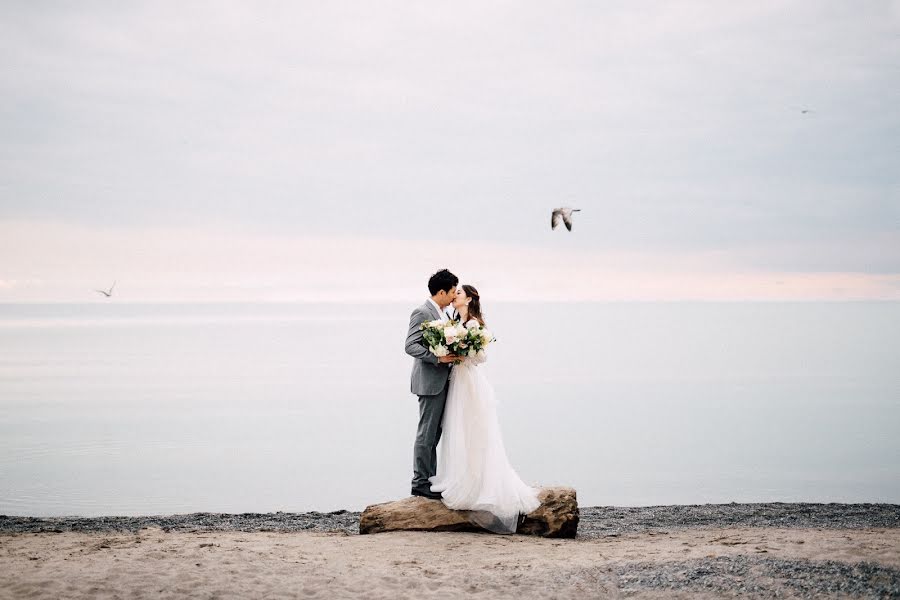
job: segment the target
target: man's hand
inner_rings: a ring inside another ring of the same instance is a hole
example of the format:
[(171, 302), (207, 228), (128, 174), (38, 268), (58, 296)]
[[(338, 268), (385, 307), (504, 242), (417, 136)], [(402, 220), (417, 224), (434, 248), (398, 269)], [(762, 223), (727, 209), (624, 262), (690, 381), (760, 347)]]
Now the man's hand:
[(447, 355), (439, 358), (439, 363), (454, 363), (462, 359), (460, 356), (450, 354), (452, 355)]

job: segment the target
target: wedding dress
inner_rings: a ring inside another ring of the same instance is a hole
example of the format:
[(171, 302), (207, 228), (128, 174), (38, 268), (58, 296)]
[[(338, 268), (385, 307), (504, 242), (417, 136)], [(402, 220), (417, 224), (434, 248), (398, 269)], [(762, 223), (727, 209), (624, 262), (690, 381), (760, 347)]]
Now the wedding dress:
[(432, 492), (441, 492), (444, 504), (451, 509), (471, 511), (470, 521), (495, 533), (515, 534), (520, 514), (528, 514), (539, 506), (538, 489), (524, 483), (509, 463), (502, 439), (493, 388), (479, 364), (485, 361), (483, 355), (479, 358), (467, 358), (461, 363), (452, 367), (448, 392), (441, 425), (442, 433), (438, 450), (438, 463), (436, 475), (429, 478)]

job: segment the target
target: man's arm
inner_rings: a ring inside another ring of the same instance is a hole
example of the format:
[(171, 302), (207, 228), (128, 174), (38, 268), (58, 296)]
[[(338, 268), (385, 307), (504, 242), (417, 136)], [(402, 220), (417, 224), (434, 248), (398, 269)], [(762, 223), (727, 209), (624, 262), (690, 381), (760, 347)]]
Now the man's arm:
[(414, 358), (436, 365), (440, 363), (439, 358), (432, 353), (424, 341), (423, 333), (420, 328), (422, 324), (429, 320), (428, 316), (418, 309), (411, 314), (408, 334), (407, 336), (405, 349), (406, 353)]

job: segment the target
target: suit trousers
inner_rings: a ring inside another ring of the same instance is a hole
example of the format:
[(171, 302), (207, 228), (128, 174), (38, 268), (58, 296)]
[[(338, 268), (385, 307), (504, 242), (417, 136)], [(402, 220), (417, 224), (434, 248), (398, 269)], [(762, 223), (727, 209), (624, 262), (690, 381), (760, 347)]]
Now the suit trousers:
[(437, 462), (437, 456), (436, 449), (442, 432), (441, 425), (447, 395), (449, 380), (437, 395), (419, 395), (419, 422), (414, 447), (412, 489), (422, 492), (430, 492), (430, 482), (428, 478), (436, 474)]

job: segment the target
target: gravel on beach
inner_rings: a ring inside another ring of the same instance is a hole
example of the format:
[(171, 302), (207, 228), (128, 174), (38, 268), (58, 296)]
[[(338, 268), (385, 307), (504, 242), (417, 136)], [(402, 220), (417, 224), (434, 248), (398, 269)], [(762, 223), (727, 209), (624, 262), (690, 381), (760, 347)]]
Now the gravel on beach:
[(772, 502), (768, 503), (743, 503), (633, 507), (580, 507), (579, 537), (592, 538), (653, 530), (682, 529), (687, 528), (756, 527), (852, 529), (873, 528), (900, 528), (900, 504), (789, 503)]
[[(900, 504), (731, 503), (727, 504), (632, 507), (581, 507), (577, 539), (565, 540), (474, 534), (419, 535), (411, 531), (358, 537), (359, 512), (197, 513), (153, 516), (57, 517), (0, 516), (0, 541), (6, 550), (5, 561), (28, 560), (28, 569), (7, 561), (8, 584), (38, 594), (32, 597), (52, 597), (45, 578), (56, 569), (75, 567), (67, 593), (96, 589), (95, 568), (113, 578), (118, 571), (97, 560), (100, 553), (119, 552), (112, 560), (134, 560), (144, 574), (132, 583), (164, 581), (167, 573), (194, 573), (206, 559), (196, 552), (219, 550), (224, 561), (210, 562), (210, 568), (237, 568), (224, 558), (248, 544), (257, 551), (243, 556), (248, 570), (273, 569), (267, 577), (258, 577), (258, 585), (276, 586), (322, 578), (331, 597), (354, 597), (336, 593), (335, 584), (350, 587), (378, 576), (403, 588), (407, 571), (425, 569), (418, 583), (443, 574), (438, 591), (457, 584), (480, 589), (532, 590), (516, 597), (597, 598), (900, 598), (900, 536)], [(215, 573), (206, 584), (219, 587), (229, 573)], [(278, 543), (279, 533), (314, 532), (312, 537), (292, 536)], [(358, 572), (348, 573), (340, 561), (352, 559)], [(141, 553), (153, 539), (152, 563)], [(253, 534), (253, 539), (231, 539), (235, 532)], [(45, 575), (33, 569), (53, 559)], [(188, 533), (184, 536), (165, 536), (163, 532)], [(326, 578), (321, 569), (332, 569)]]
[[(744, 503), (634, 507), (581, 507), (577, 538), (588, 539), (648, 531), (691, 528), (754, 527), (859, 529), (864, 528), (900, 528), (900, 504), (783, 503), (768, 503)], [(146, 527), (158, 527), (166, 531), (306, 531), (358, 533), (360, 512), (339, 510), (331, 512), (217, 513), (204, 512), (148, 516), (54, 517), (0, 516), (0, 533), (78, 531), (83, 532), (136, 531)]]

